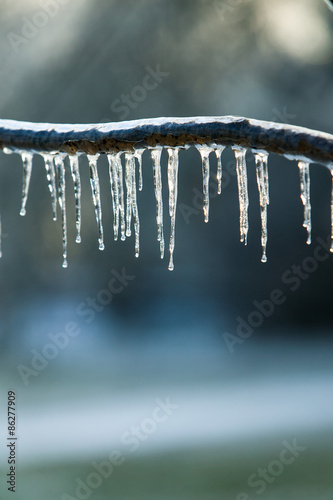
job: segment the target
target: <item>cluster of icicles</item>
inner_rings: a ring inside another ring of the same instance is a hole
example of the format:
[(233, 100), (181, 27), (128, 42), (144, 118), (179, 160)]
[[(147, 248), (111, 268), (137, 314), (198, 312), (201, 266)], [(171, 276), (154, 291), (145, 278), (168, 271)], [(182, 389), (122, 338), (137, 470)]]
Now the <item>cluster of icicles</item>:
[[(123, 240), (131, 236), (133, 220), (135, 239), (135, 256), (139, 257), (139, 239), (140, 225), (137, 201), (137, 165), (139, 170), (138, 183), (139, 192), (143, 187), (142, 164), (142, 155), (145, 149), (141, 148), (132, 152), (107, 153), (113, 212), (113, 226), (114, 240)], [(51, 196), (53, 220), (57, 220), (57, 202), (60, 206), (62, 223), (63, 267), (67, 268), (67, 224), (66, 207), (65, 154), (40, 153), (44, 160), (48, 185)], [(266, 262), (267, 230), (267, 207), (269, 203), (268, 152), (260, 151), (253, 151), (255, 159), (261, 218), (261, 230), (262, 262)], [(173, 256), (175, 245), (175, 234), (178, 182), (179, 147), (167, 148), (168, 158), (167, 170), (169, 194), (169, 214), (171, 221), (169, 248), (170, 257), (168, 269), (174, 270)], [(236, 163), (240, 216), (240, 241), (246, 245), (249, 226), (248, 215), (249, 202), (245, 148), (233, 147)], [(222, 179), (222, 152), (226, 147), (214, 144), (210, 146), (204, 145), (196, 145), (202, 159), (203, 191), (203, 209), (205, 222), (209, 221), (209, 208), (210, 154), (215, 153), (217, 160), (217, 192), (221, 195)], [(160, 256), (164, 257), (165, 245), (163, 223), (163, 210), (161, 164), (162, 147), (149, 148), (151, 153), (156, 204), (157, 239), (160, 246)], [(104, 243), (100, 189), (97, 165), (99, 154), (87, 156), (89, 167), (92, 196), (98, 230), (99, 249), (104, 250)], [(311, 214), (309, 162), (299, 161), (301, 199), (304, 206), (304, 220), (303, 225), (307, 231), (307, 243), (311, 244)], [(81, 182), (79, 168), (79, 155), (68, 155), (74, 185), (76, 216), (76, 242), (81, 243)], [(33, 161), (33, 152), (17, 151), (21, 156), (23, 164), (23, 182), (20, 215), (25, 216)], [(332, 251), (333, 249), (333, 189), (332, 191), (331, 213), (332, 217)], [(0, 220), (0, 257), (1, 255), (1, 218)], [(121, 157), (124, 153), (124, 168)], [(7, 154), (13, 151), (4, 150)]]

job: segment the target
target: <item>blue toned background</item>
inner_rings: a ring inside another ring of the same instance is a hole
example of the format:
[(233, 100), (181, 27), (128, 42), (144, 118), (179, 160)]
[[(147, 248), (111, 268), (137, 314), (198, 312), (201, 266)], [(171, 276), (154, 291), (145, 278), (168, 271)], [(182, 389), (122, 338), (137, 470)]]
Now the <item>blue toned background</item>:
[[(43, 160), (35, 154), (26, 218), (19, 216), (23, 166), (18, 155), (0, 155), (0, 200), (3, 256), (0, 264), (1, 420), (1, 498), (11, 498), (5, 483), (7, 468), (6, 398), (8, 389), (17, 391), (18, 435), (17, 499), (73, 498), (166, 499), (283, 499), (294, 498), (328, 500), (333, 497), (331, 444), (333, 429), (332, 379), (332, 258), (329, 254), (331, 176), (325, 166), (311, 165), (313, 245), (306, 245), (297, 163), (271, 154), (269, 161), (271, 203), (268, 208), (268, 264), (260, 263), (260, 214), (253, 156), (248, 152), (250, 233), (247, 248), (239, 242), (239, 213), (234, 158), (230, 149), (223, 152), (223, 194), (216, 196), (216, 159), (212, 158), (210, 223), (204, 225), (200, 194), (202, 189), (200, 155), (192, 148), (180, 153), (179, 188), (174, 272), (167, 271), (167, 257), (161, 262), (156, 237), (155, 205), (151, 160), (147, 151), (143, 157), (144, 190), (137, 195), (141, 225), (139, 260), (134, 258), (134, 238), (114, 243), (112, 235), (112, 210), (106, 158), (99, 158), (106, 251), (99, 252), (86, 158), (80, 158), (83, 193), (82, 244), (75, 244), (74, 197), (67, 164), (69, 244), (69, 268), (61, 268), (61, 224), (53, 222)], [(307, 0), (184, 0), (98, 1), (84, 0), (19, 0), (14, 3), (0, 0), (0, 118), (45, 122), (84, 123), (163, 116), (238, 115), (304, 126), (332, 133), (333, 15), (323, 1)], [(162, 156), (165, 235), (171, 230), (167, 209), (166, 153)], [(111, 278), (116, 278), (117, 293), (106, 292)], [(172, 408), (156, 410), (169, 399)], [(290, 463), (280, 462), (287, 455)]]

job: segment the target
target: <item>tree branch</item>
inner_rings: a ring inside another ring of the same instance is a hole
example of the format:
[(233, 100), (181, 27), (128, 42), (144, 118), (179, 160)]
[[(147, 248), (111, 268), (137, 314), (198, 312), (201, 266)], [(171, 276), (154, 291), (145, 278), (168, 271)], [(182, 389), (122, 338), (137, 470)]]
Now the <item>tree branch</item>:
[(85, 125), (39, 124), (9, 120), (0, 120), (0, 148), (7, 148), (11, 150), (39, 152), (61, 152), (69, 154), (80, 152), (88, 154), (106, 153), (118, 151), (132, 151), (136, 148), (161, 146), (174, 147), (183, 147), (196, 144), (216, 144), (254, 149), (286, 156), (291, 159), (295, 159), (320, 163), (333, 169), (333, 135), (301, 127), (234, 116), (219, 117), (159, 118)]

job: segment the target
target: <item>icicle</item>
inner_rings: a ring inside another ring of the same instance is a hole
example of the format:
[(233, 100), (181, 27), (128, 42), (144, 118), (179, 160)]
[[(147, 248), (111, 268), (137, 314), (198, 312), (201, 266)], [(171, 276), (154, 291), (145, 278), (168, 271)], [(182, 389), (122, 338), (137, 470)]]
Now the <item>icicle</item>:
[(1, 212), (0, 214), (0, 258), (2, 258), (2, 227), (1, 216)]
[(119, 232), (119, 213), (120, 209), (119, 202), (119, 198), (118, 175), (118, 170), (116, 160), (116, 155), (112, 154), (108, 154), (109, 172), (111, 191), (112, 202), (113, 212), (113, 226), (114, 238), (115, 242), (118, 238)]
[(269, 204), (268, 181), (268, 171), (267, 167), (268, 155), (267, 153), (254, 153), (255, 160), (256, 166), (256, 172), (257, 182), (259, 194), (260, 212), (261, 218), (261, 237), (262, 255), (261, 262), (267, 262), (266, 248), (267, 246), (267, 205)]
[(53, 216), (53, 220), (56, 221), (57, 219), (57, 207), (56, 184), (56, 179), (53, 161), (53, 156), (50, 154), (41, 154), (44, 160), (45, 166), (48, 185), (51, 196)]
[(175, 244), (175, 234), (176, 212), (177, 201), (178, 191), (178, 175), (179, 153), (179, 148), (168, 148), (167, 150), (169, 155), (168, 162), (168, 176), (169, 198), (169, 214), (171, 218), (171, 222), (170, 241), (169, 245), (170, 259), (168, 268), (171, 272), (174, 269), (173, 256)]
[(217, 172), (216, 177), (218, 185), (217, 194), (220, 195), (222, 190), (222, 155), (223, 151), (225, 148), (225, 146), (215, 146), (215, 152), (217, 159)]
[(143, 149), (136, 149), (134, 155), (138, 162), (139, 168), (139, 191), (142, 191), (143, 187), (143, 181), (142, 162), (142, 156), (145, 150)]
[(331, 190), (331, 243), (330, 252), (332, 252), (333, 254), (333, 170), (331, 170), (332, 181)]
[(246, 154), (246, 149), (240, 148), (233, 148), (236, 160), (236, 167), (238, 187), (239, 202), (240, 212), (240, 241), (247, 245), (247, 236), (249, 224), (248, 223), (248, 209), (249, 203), (248, 196), (247, 177), (246, 162), (245, 158)]
[(138, 258), (139, 256), (139, 242), (140, 226), (138, 210), (137, 202), (136, 179), (135, 158), (133, 155), (132, 161), (132, 165), (131, 169), (132, 173), (132, 194), (131, 198), (132, 210), (134, 221), (135, 243), (135, 257)]
[(28, 197), (29, 188), (31, 176), (33, 159), (33, 154), (29, 153), (21, 152), (21, 156), (23, 164), (23, 176), (22, 191), (21, 204), (20, 215), (25, 217), (26, 213), (26, 205)]
[(300, 195), (304, 208), (304, 219), (303, 226), (307, 231), (307, 244), (311, 244), (311, 212), (310, 189), (310, 181), (309, 162), (298, 161), (298, 164), (300, 176)]
[(117, 153), (115, 157), (115, 161), (117, 169), (118, 177), (118, 191), (119, 189), (118, 195), (119, 203), (120, 221), (121, 235), (121, 239), (123, 242), (126, 238), (125, 210), (124, 190), (123, 175), (123, 169), (121, 159), (121, 153)]
[(203, 196), (204, 198), (203, 203), (204, 221), (207, 223), (209, 220), (209, 189), (210, 171), (209, 156), (212, 151), (211, 147), (200, 145), (196, 145), (196, 149), (197, 148), (201, 156), (202, 164), (203, 186)]
[(76, 243), (81, 243), (81, 183), (79, 167), (79, 157), (76, 155), (70, 155), (69, 160), (71, 171), (74, 187), (75, 200), (76, 212)]
[(64, 158), (57, 154), (54, 158), (54, 163), (56, 167), (57, 171), (58, 183), (58, 200), (61, 211), (62, 219), (62, 230), (63, 252), (63, 262), (62, 267), (66, 269), (68, 265), (67, 260), (67, 229), (66, 206), (66, 197), (65, 190), (66, 186), (65, 175)]
[(126, 236), (129, 237), (131, 236), (131, 230), (132, 208), (132, 198), (133, 188), (132, 190), (133, 175), (132, 171), (135, 166), (134, 158), (132, 154), (125, 152), (125, 172), (126, 194)]
[(93, 202), (95, 209), (95, 213), (99, 236), (98, 235), (99, 246), (99, 250), (104, 250), (104, 238), (102, 220), (102, 213), (100, 191), (100, 187), (97, 166), (97, 162), (99, 155), (98, 154), (94, 155), (87, 155), (87, 157), (90, 169), (90, 181), (92, 193)]
[(163, 210), (162, 187), (161, 164), (161, 158), (162, 148), (151, 149), (151, 156), (153, 164), (153, 169), (154, 187), (156, 202), (156, 211), (157, 233), (157, 240), (160, 244), (160, 251), (161, 259), (165, 258), (164, 257), (165, 245), (164, 237), (163, 224)]

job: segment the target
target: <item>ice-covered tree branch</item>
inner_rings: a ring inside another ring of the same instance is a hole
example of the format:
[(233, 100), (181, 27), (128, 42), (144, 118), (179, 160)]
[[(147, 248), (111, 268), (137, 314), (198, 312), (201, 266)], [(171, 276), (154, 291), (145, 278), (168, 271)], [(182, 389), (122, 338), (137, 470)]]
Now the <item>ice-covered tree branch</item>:
[(330, 166), (333, 164), (333, 135), (301, 127), (234, 116), (219, 117), (159, 118), (143, 120), (84, 125), (46, 124), (38, 124), (8, 120), (0, 120), (0, 148), (7, 148), (13, 150), (42, 152), (61, 152), (69, 154), (80, 152), (88, 154), (106, 153), (120, 151), (132, 151), (137, 148), (163, 146), (172, 147), (213, 143), (226, 146), (236, 146), (274, 153), (301, 160), (306, 160)]
[[(297, 160), (300, 174), (300, 193), (304, 211), (303, 225), (307, 232), (307, 243), (311, 244), (310, 163), (315, 162), (329, 166), (333, 177), (333, 135), (305, 128), (232, 116), (220, 117), (162, 118), (90, 125), (38, 124), (0, 119), (0, 147), (6, 152), (16, 152), (20, 154), (23, 162), (22, 200), (20, 214), (25, 216), (34, 152), (43, 155), (48, 184), (51, 195), (53, 219), (57, 219), (57, 202), (61, 211), (64, 267), (67, 267), (67, 227), (65, 157), (69, 154), (69, 163), (73, 179), (76, 204), (76, 241), (81, 242), (81, 186), (79, 166), (79, 153), (85, 153), (88, 158), (92, 196), (98, 230), (99, 249), (104, 250), (101, 197), (97, 162), (99, 154), (107, 153), (112, 200), (114, 240), (131, 236), (133, 220), (135, 240), (135, 256), (139, 257), (139, 239), (140, 223), (137, 203), (136, 164), (139, 168), (139, 190), (142, 190), (142, 155), (146, 148), (150, 149), (152, 159), (156, 205), (157, 239), (160, 245), (160, 255), (164, 257), (163, 203), (161, 165), (161, 149), (165, 146), (169, 156), (167, 169), (171, 226), (169, 245), (169, 270), (174, 269), (173, 258), (175, 243), (175, 233), (177, 205), (179, 149), (194, 145), (199, 151), (202, 162), (203, 186), (203, 209), (205, 223), (209, 218), (210, 153), (214, 153), (217, 158), (216, 181), (221, 195), (222, 167), (222, 152), (226, 146), (231, 146), (235, 154), (240, 214), (240, 240), (246, 244), (249, 227), (248, 209), (249, 205), (246, 159), (246, 150), (251, 149), (254, 153), (260, 205), (262, 261), (266, 263), (267, 229), (267, 211), (269, 200), (268, 155), (274, 153)], [(332, 187), (331, 212), (331, 239), (333, 252), (333, 191)]]

